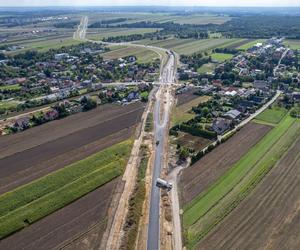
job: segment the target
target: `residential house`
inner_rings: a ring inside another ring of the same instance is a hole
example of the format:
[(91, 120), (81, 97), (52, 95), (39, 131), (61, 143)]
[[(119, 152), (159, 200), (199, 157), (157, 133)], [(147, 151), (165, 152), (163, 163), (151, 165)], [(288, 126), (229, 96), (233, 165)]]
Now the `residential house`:
[(268, 89), (268, 85), (266, 81), (260, 80), (255, 80), (253, 83), (253, 87), (260, 90), (265, 91), (269, 90)]
[(252, 110), (254, 107), (254, 103), (248, 100), (241, 100), (237, 105), (237, 110), (243, 113), (247, 111), (248, 110)]
[(238, 119), (241, 115), (241, 112), (235, 109), (233, 109), (229, 111), (224, 114), (224, 117), (232, 120)]
[(262, 104), (264, 101), (264, 97), (258, 96), (254, 96), (256, 95), (252, 96), (248, 99), (250, 99), (250, 101), (252, 101), (256, 104)]
[(67, 53), (58, 53), (60, 54), (55, 54), (54, 58), (55, 56), (55, 60), (59, 60), (57, 61), (62, 60), (68, 58), (69, 58), (69, 54)]
[(130, 102), (136, 99), (139, 99), (139, 93), (135, 91), (133, 91), (129, 93), (126, 99), (127, 99), (128, 102)]
[(19, 130), (23, 130), (29, 127), (29, 123), (30, 121), (29, 117), (23, 117), (18, 119), (17, 119), (14, 124), (13, 127)]
[(214, 119), (212, 126), (212, 129), (218, 134), (222, 134), (226, 131), (229, 130), (230, 127), (232, 123), (233, 122), (227, 119), (221, 118), (216, 118), (218, 119)]
[(44, 119), (47, 121), (51, 121), (57, 119), (59, 116), (59, 114), (57, 110), (53, 109), (49, 111), (47, 111), (44, 115)]
[(295, 102), (300, 102), (300, 92), (294, 92), (293, 91), (292, 96)]

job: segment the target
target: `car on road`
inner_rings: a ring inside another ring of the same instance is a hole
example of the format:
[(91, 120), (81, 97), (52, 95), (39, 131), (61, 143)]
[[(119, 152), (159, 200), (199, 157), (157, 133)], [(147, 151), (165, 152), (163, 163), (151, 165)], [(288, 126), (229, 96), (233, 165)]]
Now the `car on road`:
[(172, 183), (167, 182), (167, 181), (160, 178), (157, 178), (156, 182), (156, 186), (160, 188), (165, 189), (168, 191), (169, 191), (171, 190), (173, 186)]

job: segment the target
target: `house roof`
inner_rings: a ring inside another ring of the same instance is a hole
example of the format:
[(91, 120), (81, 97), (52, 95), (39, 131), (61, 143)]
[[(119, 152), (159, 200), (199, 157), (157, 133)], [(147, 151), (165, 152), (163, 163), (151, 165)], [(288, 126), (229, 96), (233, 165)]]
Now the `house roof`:
[(224, 132), (225, 131), (229, 128), (231, 121), (228, 120), (223, 118), (218, 118), (214, 120), (213, 123), (212, 127), (216, 133), (217, 132), (219, 134)]
[(233, 109), (235, 110), (231, 110), (226, 113), (225, 112), (225, 116), (227, 116), (233, 119), (237, 118), (241, 113), (242, 112), (238, 112), (240, 111)]

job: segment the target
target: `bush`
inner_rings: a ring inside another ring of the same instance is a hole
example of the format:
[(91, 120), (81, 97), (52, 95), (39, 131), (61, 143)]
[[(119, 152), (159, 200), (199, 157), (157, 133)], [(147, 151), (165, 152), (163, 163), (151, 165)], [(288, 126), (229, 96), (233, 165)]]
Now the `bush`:
[(186, 160), (189, 155), (189, 150), (187, 148), (183, 147), (182, 146), (179, 150), (179, 159), (182, 160)]
[(190, 126), (185, 124), (181, 124), (178, 129), (184, 132), (190, 133), (191, 135), (205, 137), (203, 138), (213, 139), (217, 137), (217, 134), (213, 131), (204, 130), (199, 128)]
[(129, 249), (127, 250), (135, 249), (135, 244), (138, 233), (138, 228), (140, 220), (142, 213), (143, 205), (146, 193), (145, 182), (145, 178), (148, 161), (147, 149), (142, 147), (142, 153), (143, 155), (138, 169), (137, 178), (137, 182), (135, 186), (134, 192), (131, 197), (129, 203), (129, 210), (126, 218), (126, 222), (124, 226), (125, 234), (122, 241), (121, 249)]

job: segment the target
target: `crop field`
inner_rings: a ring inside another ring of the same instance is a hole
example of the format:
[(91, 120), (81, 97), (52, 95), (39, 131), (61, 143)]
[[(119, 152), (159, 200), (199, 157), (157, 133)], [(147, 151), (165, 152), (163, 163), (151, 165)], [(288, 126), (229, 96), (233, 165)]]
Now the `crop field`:
[(23, 52), (29, 50), (36, 50), (40, 52), (44, 52), (50, 49), (56, 49), (65, 46), (75, 45), (81, 43), (81, 41), (75, 40), (70, 36), (64, 37), (66, 36), (64, 36), (60, 38), (54, 37), (56, 38), (45, 38), (37, 40), (31, 40), (21, 44), (25, 47), (22, 49), (18, 49), (20, 50), (8, 52), (8, 54), (15, 54)]
[(220, 17), (221, 16), (207, 15), (190, 15), (188, 16), (182, 17), (180, 16), (173, 19), (170, 19), (170, 21), (181, 24), (204, 24), (202, 25), (211, 23), (214, 24), (222, 24), (230, 20), (232, 18), (224, 16)]
[(176, 139), (176, 143), (184, 147), (187, 147), (192, 149), (196, 151), (194, 152), (197, 152), (201, 150), (205, 147), (209, 145), (211, 142), (211, 140), (207, 139), (202, 137), (194, 136), (190, 134), (182, 132), (179, 132), (179, 134), (177, 138)]
[(208, 101), (211, 98), (208, 96), (195, 96), (197, 97), (190, 101), (175, 107), (172, 113), (172, 126), (189, 120), (193, 118), (196, 115), (192, 113), (190, 113), (190, 109), (191, 111), (192, 107), (196, 106), (201, 103)]
[(186, 234), (187, 244), (188, 248), (192, 248), (217, 224), (241, 202), (249, 193), (263, 178), (280, 159), (291, 145), (293, 144), (295, 139), (300, 135), (300, 123), (286, 114), (284, 119), (265, 136), (249, 151), (212, 185), (184, 207), (183, 223)]
[(167, 49), (171, 49), (177, 46), (183, 45), (188, 43), (191, 42), (196, 41), (192, 39), (185, 39), (173, 38), (171, 37), (164, 40), (152, 40), (148, 39), (139, 41), (136, 43), (146, 44), (144, 45), (149, 45), (166, 48)]
[(181, 205), (183, 207), (190, 202), (211, 185), (228, 170), (234, 164), (269, 131), (270, 131), (271, 127), (265, 125), (253, 123), (249, 123), (224, 143), (220, 145), (211, 152), (202, 158), (190, 167), (181, 172), (179, 187), (180, 185), (180, 191)]
[[(8, 40), (3, 43), (5, 45), (12, 45), (19, 44), (24, 46), (25, 48), (29, 43), (29, 45), (32, 43), (41, 42), (49, 40), (58, 39), (71, 38), (73, 34), (73, 32), (69, 31), (67, 32), (60, 32), (53, 34), (41, 34), (37, 36), (30, 36), (26, 37), (22, 36), (11, 37), (7, 39)], [(23, 30), (17, 30), (19, 32)], [(25, 28), (23, 31), (26, 30)]]
[(151, 62), (152, 61), (160, 57), (159, 56), (159, 55), (153, 51), (143, 48), (126, 47), (122, 47), (120, 48), (114, 49), (111, 51), (107, 52), (103, 54), (102, 55), (104, 59), (117, 59), (123, 57), (132, 56), (136, 56), (138, 60), (138, 62), (143, 63)]
[(221, 48), (226, 48), (224, 47), (231, 49), (235, 49), (239, 47), (249, 43), (250, 42), (254, 40), (255, 39), (233, 39), (233, 41), (232, 42), (225, 45), (226, 46), (221, 46)]
[(0, 110), (1, 108), (5, 109), (8, 109), (13, 107), (15, 108), (18, 104), (18, 102), (14, 101), (0, 101)]
[(139, 121), (144, 108), (143, 103), (136, 103), (127, 106), (111, 105), (104, 105), (88, 112), (80, 113), (73, 115), (63, 119), (50, 122), (43, 125), (32, 128), (21, 133), (0, 137), (0, 194), (11, 190), (21, 185), (23, 185), (52, 172), (78, 161), (115, 144), (131, 137), (134, 132), (134, 128)]
[(93, 29), (89, 28), (91, 29), (88, 29), (87, 36), (88, 39), (97, 40), (95, 41), (101, 40), (104, 38), (118, 36), (123, 36), (135, 34), (142, 34), (155, 32), (160, 29), (148, 28), (109, 28)]
[(300, 139), (298, 139), (281, 160), (274, 167), (252, 194), (248, 197), (231, 213), (205, 238), (197, 245), (197, 249), (243, 249), (246, 245), (248, 249), (264, 249), (267, 245), (269, 249), (299, 249), (300, 243), (300, 239), (298, 236), (300, 233), (300, 212), (299, 208), (300, 196), (299, 181), (300, 167)]
[(166, 22), (173, 22), (183, 24), (210, 24), (208, 23), (217, 24), (221, 24), (232, 19), (228, 16), (221, 16), (206, 14), (202, 14), (180, 15), (172, 15), (164, 13), (97, 13), (89, 15), (90, 23), (102, 20), (106, 20), (118, 18), (127, 18), (127, 20), (123, 22), (115, 23), (115, 25), (128, 23), (132, 23), (145, 21), (149, 21), (161, 23)]
[(40, 249), (49, 250), (59, 248), (75, 250), (73, 249), (94, 249), (98, 247), (101, 242), (102, 236), (106, 228), (108, 215), (110, 217), (109, 208), (112, 198), (115, 194), (120, 177), (118, 177), (68, 205), (63, 208), (58, 210), (18, 232), (17, 232), (10, 236), (5, 238), (0, 241), (0, 248), (3, 249), (17, 250), (22, 249), (26, 250), (35, 249)]
[(209, 50), (211, 50), (221, 45), (223, 45), (231, 41), (230, 40), (230, 39), (221, 38), (219, 39), (206, 39), (195, 41), (193, 41), (189, 43), (174, 47), (173, 50), (180, 54), (188, 54), (186, 55), (192, 54), (198, 52), (203, 52)]
[(251, 40), (251, 41), (236, 48), (236, 49), (245, 51), (246, 50), (247, 50), (252, 47), (256, 44), (258, 43), (262, 43), (267, 39), (258, 39), (256, 40)]
[(274, 105), (271, 109), (267, 109), (256, 117), (256, 120), (268, 123), (276, 124), (280, 122), (285, 115), (286, 115), (287, 111), (286, 109), (278, 107), (274, 107)]
[(233, 56), (232, 54), (218, 53), (215, 53), (211, 54), (212, 59), (215, 60), (222, 62), (223, 62), (232, 58)]
[(130, 140), (115, 145), (78, 162), (72, 164), (43, 177), (0, 196), (0, 238), (3, 238), (25, 227), (68, 204), (84, 195), (107, 183), (118, 176), (121, 175), (126, 164), (131, 150), (132, 141)]
[(284, 44), (290, 47), (291, 49), (295, 50), (299, 50), (300, 48), (300, 40), (286, 40), (285, 39)]
[(196, 40), (192, 39), (188, 39), (168, 38), (170, 39), (156, 41), (146, 40), (139, 41), (138, 43), (166, 48), (167, 49), (171, 49), (180, 54), (185, 54), (187, 55), (192, 54), (198, 52), (202, 52), (216, 48), (221, 46), (225, 46), (226, 44), (231, 43), (233, 39), (220, 38), (218, 39), (204, 39)]
[[(72, 39), (74, 30), (72, 29), (58, 29), (52, 32), (46, 32), (40, 33), (33, 35), (31, 32), (34, 27), (28, 28), (29, 27), (16, 28), (18, 27), (10, 29), (0, 29), (0, 32), (6, 32), (9, 36), (6, 41), (1, 44), (4, 45), (9, 45), (7, 46), (19, 45), (25, 48), (19, 49), (15, 51), (8, 51), (7, 54), (16, 54), (28, 50), (32, 50), (32, 49), (40, 51), (45, 51), (51, 48), (58, 48), (64, 46), (80, 43), (77, 41)], [(29, 32), (25, 34), (21, 34), (25, 32)]]
[(191, 88), (186, 91), (180, 94), (176, 95), (177, 101), (177, 106), (179, 106), (183, 104), (187, 103), (199, 97), (198, 95), (194, 95), (194, 92), (196, 92), (196, 89), (195, 88)]
[(200, 73), (209, 73), (214, 71), (216, 67), (216, 64), (214, 63), (208, 63), (203, 65), (199, 68), (198, 68), (197, 72)]
[(8, 85), (0, 86), (0, 91), (9, 90), (20, 90), (21, 88), (22, 87), (18, 84), (14, 84), (12, 85)]

